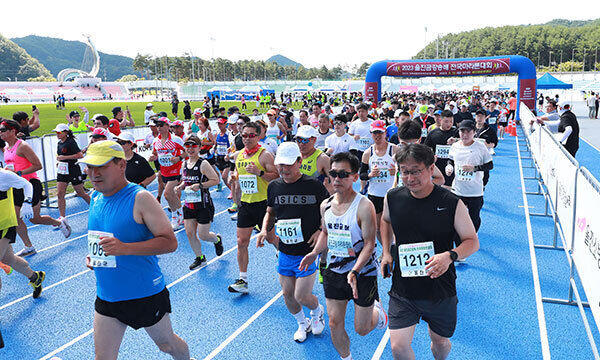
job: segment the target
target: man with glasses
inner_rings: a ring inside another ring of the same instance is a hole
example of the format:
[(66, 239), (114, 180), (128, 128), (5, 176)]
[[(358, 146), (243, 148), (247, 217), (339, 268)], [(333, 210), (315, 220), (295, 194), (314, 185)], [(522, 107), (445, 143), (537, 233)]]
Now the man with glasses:
[(164, 196), (168, 203), (171, 214), (171, 224), (174, 230), (183, 226), (183, 215), (181, 207), (181, 202), (174, 189), (180, 183), (181, 177), (181, 168), (184, 157), (184, 153), (183, 140), (179, 137), (170, 133), (168, 121), (167, 117), (162, 117), (155, 120), (159, 135), (155, 139), (152, 146), (152, 154), (148, 160), (153, 161), (158, 160), (162, 179), (165, 185)]
[[(227, 210), (231, 213), (236, 213), (239, 207), (241, 194), (239, 188), (237, 180), (234, 176), (233, 172), (235, 169), (235, 158), (233, 155), (244, 148), (244, 145), (241, 131), (246, 123), (250, 122), (250, 118), (245, 115), (236, 116), (235, 137), (233, 137), (232, 146), (229, 150), (226, 158), (230, 163), (230, 170), (229, 187), (231, 190), (231, 195), (233, 202), (231, 206)], [(237, 220), (237, 214), (233, 214), (230, 220)], [(232, 127), (232, 133), (234, 131)]]
[(302, 165), (299, 171), (308, 176), (319, 180), (328, 183), (326, 180), (329, 169), (329, 157), (322, 151), (316, 148), (315, 145), (318, 134), (317, 130), (311, 126), (305, 125), (299, 128), (295, 138), (296, 142), (299, 146), (302, 157)]
[(343, 114), (337, 114), (334, 119), (334, 127), (335, 133), (331, 134), (325, 140), (326, 155), (330, 156), (342, 152), (346, 152), (350, 150), (350, 149), (354, 143), (353, 137), (346, 133), (346, 127), (347, 117)]
[[(409, 144), (399, 150), (395, 157), (405, 186), (389, 190), (385, 198), (381, 227), (383, 254), (381, 264), (383, 277), (393, 276), (388, 313), (391, 346), (394, 359), (415, 359), (411, 345), (416, 325), (422, 319), (428, 323), (432, 352), (435, 359), (446, 359), (451, 348), (450, 338), (454, 333), (457, 318), (456, 273), (453, 262), (459, 258), (465, 258), (478, 251), (479, 245), (477, 236), (465, 205), (455, 194), (431, 182), (435, 168), (433, 151), (425, 145)], [(461, 244), (454, 249), (453, 243), (456, 237), (461, 239)], [(391, 245), (394, 237), (397, 244)]]
[[(425, 143), (428, 146), (433, 150), (436, 156), (436, 162), (435, 160), (436, 167), (440, 170), (444, 170), (448, 162), (450, 148), (452, 144), (458, 140), (458, 130), (453, 126), (454, 122), (454, 116), (450, 110), (443, 110), (441, 116), (440, 126), (429, 133)], [(444, 182), (443, 184), (449, 188), (452, 184), (454, 176), (453, 173), (449, 176), (444, 173)]]
[[(253, 228), (261, 225), (267, 208), (267, 186), (270, 181), (277, 178), (278, 174), (273, 162), (273, 155), (264, 149), (259, 143), (259, 138), (262, 126), (256, 122), (249, 122), (243, 126), (241, 135), (244, 143), (244, 149), (237, 152), (233, 155), (235, 162), (234, 179), (237, 179), (241, 194), (241, 201), (238, 209), (237, 228), (237, 257), (239, 269), (239, 278), (227, 288), (230, 292), (241, 293), (248, 293), (248, 281), (247, 272), (249, 257), (248, 248)], [(274, 235), (267, 238), (276, 248), (277, 246)]]
[(374, 205), (366, 198), (353, 190), (353, 183), (358, 180), (359, 160), (348, 152), (335, 154), (331, 159), (331, 169), (329, 173), (333, 180), (334, 195), (321, 204), (322, 232), (314, 248), (300, 263), (300, 270), (307, 270), (314, 262), (318, 254), (328, 249), (330, 259), (328, 268), (324, 272), (324, 289), (332, 341), (338, 353), (343, 360), (352, 360), (349, 337), (345, 329), (345, 320), (348, 301), (354, 300), (354, 321), (355, 331), (363, 337), (376, 328), (383, 329), (387, 326), (387, 317), (379, 301), (377, 286), (377, 265), (375, 249), (376, 221)]

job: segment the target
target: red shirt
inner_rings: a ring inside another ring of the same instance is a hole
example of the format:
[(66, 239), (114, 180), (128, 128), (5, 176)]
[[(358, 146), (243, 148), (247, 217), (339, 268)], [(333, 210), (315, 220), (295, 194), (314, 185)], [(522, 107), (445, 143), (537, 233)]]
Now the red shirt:
[(116, 119), (113, 119), (109, 120), (108, 130), (113, 134), (116, 136), (119, 136), (121, 132), (120, 126), (120, 122)]
[(163, 144), (161, 140), (161, 136), (160, 134), (154, 139), (153, 146), (153, 154), (157, 155), (160, 166), (160, 172), (162, 176), (169, 177), (180, 175), (182, 163), (182, 161), (172, 164), (169, 159), (176, 156), (181, 156), (184, 152), (183, 141), (180, 137), (170, 134), (168, 140)]

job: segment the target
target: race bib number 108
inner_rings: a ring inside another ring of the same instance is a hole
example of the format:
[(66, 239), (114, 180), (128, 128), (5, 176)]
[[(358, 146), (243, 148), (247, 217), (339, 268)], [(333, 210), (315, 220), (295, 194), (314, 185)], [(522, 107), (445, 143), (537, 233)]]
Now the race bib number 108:
[(111, 233), (90, 230), (88, 233), (88, 249), (90, 260), (90, 265), (93, 267), (99, 267), (116, 268), (116, 257), (113, 255), (106, 255), (102, 247), (99, 243), (101, 239), (99, 237), (111, 237), (115, 236)]

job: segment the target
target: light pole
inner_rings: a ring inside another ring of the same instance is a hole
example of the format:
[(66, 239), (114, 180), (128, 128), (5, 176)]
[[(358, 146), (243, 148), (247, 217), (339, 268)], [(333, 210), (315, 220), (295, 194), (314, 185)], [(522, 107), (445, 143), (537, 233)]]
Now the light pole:
[(551, 58), (553, 51), (549, 51), (549, 55), (548, 66), (550, 67), (552, 63), (551, 60)]
[(572, 52), (571, 68), (571, 72), (573, 72), (574, 58), (575, 49), (573, 47)]
[(583, 61), (582, 72), (585, 72), (585, 50), (586, 50), (584, 47), (583, 52)]
[(562, 64), (563, 54), (563, 50), (561, 50), (560, 57), (560, 64)]

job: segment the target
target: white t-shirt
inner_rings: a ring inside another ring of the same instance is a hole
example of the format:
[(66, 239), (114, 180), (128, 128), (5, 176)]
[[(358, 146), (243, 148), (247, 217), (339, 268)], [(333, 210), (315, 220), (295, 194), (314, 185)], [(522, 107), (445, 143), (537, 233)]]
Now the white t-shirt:
[(326, 138), (332, 134), (333, 132), (332, 128), (327, 130), (329, 131), (325, 134), (321, 134), (320, 130), (318, 128), (317, 131), (318, 133), (315, 144), (315, 148), (322, 150), (326, 148), (325, 143)]
[(474, 141), (470, 146), (464, 146), (461, 140), (452, 144), (449, 153), (449, 158), (454, 161), (454, 180), (452, 185), (453, 191), (457, 196), (474, 197), (483, 196), (483, 181), (484, 171), (469, 172), (461, 170), (463, 165), (482, 165), (491, 161), (492, 158), (486, 146), (482, 143), (478, 141)]
[(278, 146), (277, 142), (271, 138), (267, 137), (266, 137), (258, 143), (273, 155), (276, 155), (277, 150)]
[(155, 115), (154, 111), (150, 110), (145, 110), (144, 113), (144, 120), (146, 125), (149, 124), (150, 118), (153, 115)]
[(359, 119), (354, 120), (350, 123), (348, 133), (352, 136), (359, 135), (360, 139), (355, 141), (354, 145), (349, 149), (356, 149), (360, 151), (363, 151), (369, 148), (369, 146), (373, 143), (372, 138), (370, 131), (370, 127), (373, 121), (373, 120), (369, 118), (364, 122)]
[(333, 149), (332, 155), (342, 152), (346, 152), (350, 150), (353, 145), (356, 145), (353, 137), (346, 133), (341, 137), (334, 133), (330, 135), (325, 139), (325, 148), (329, 149)]

